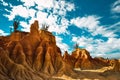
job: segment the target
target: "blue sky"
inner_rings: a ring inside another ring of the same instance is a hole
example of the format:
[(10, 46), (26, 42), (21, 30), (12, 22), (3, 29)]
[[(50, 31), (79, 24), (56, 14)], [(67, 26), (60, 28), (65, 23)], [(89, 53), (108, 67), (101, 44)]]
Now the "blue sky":
[(39, 24), (40, 28), (42, 24), (47, 24), (50, 26), (48, 30), (53, 33), (56, 37), (57, 44), (61, 49), (63, 53), (67, 50), (70, 54), (73, 49), (73, 46), (77, 43), (78, 43), (80, 48), (84, 48), (88, 50), (92, 56), (92, 57), (99, 56), (97, 57), (114, 58), (120, 58), (120, 9), (120, 0), (45, 0), (0, 0), (0, 35), (9, 35), (10, 31), (10, 28), (13, 28), (13, 21), (16, 17), (20, 22), (19, 30), (29, 32), (30, 24), (31, 24), (35, 21), (33, 20), (39, 20)]

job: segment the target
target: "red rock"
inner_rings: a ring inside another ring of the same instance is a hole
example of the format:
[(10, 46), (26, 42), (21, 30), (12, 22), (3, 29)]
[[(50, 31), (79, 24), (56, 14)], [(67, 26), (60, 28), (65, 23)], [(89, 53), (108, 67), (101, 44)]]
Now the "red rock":
[[(62, 74), (71, 75), (76, 75), (76, 74), (73, 69), (75, 68), (88, 69), (97, 69), (95, 68), (106, 66), (107, 63), (107, 66), (110, 62), (111, 61), (101, 58), (93, 58), (91, 57), (89, 52), (85, 49), (82, 49), (78, 48), (73, 51), (71, 55), (66, 51), (62, 58), (62, 56), (60, 48), (56, 46), (56, 42), (54, 34), (53, 36), (49, 31), (43, 30), (39, 30), (39, 28), (38, 21), (36, 21), (31, 25), (30, 29), (30, 33), (26, 32), (16, 31), (12, 33), (12, 34), (8, 36), (0, 37), (0, 80), (7, 80), (11, 79), (18, 80), (42, 80), (49, 79), (51, 75), (64, 75)], [(118, 66), (119, 68), (118, 62), (114, 62), (114, 70), (119, 70)]]
[[(68, 72), (70, 71), (73, 72), (71, 68), (71, 67), (65, 63), (62, 57), (60, 48), (56, 46), (56, 44), (55, 37), (50, 32), (43, 30), (39, 30), (38, 21), (36, 21), (31, 25), (30, 32), (31, 33), (20, 32), (22, 31), (17, 31), (13, 32), (10, 36), (3, 37), (5, 38), (1, 37), (0, 38), (0, 42), (2, 42), (0, 48), (1, 48), (0, 53), (1, 57), (0, 55), (0, 72), (1, 70), (4, 75), (5, 73), (5, 76), (0, 75), (0, 79), (5, 78), (5, 77), (10, 79), (19, 80), (40, 80), (45, 79), (45, 75), (66, 74), (72, 74)], [(5, 44), (7, 45), (4, 45)], [(4, 47), (6, 48), (3, 48)], [(10, 75), (7, 75), (8, 74)]]
[(66, 50), (63, 56), (63, 60), (67, 63), (65, 64), (68, 64), (72, 67), (74, 68), (74, 64), (76, 59), (69, 54), (68, 53)]
[(69, 64), (71, 60), (72, 61), (74, 65), (75, 68), (88, 69), (96, 69), (101, 68), (107, 66), (109, 66), (109, 61), (105, 59), (101, 58), (93, 58), (91, 57), (89, 52), (85, 49), (83, 49), (77, 48), (76, 50), (75, 48), (75, 52), (74, 50), (71, 55), (71, 59), (66, 58), (65, 57), (65, 61), (67, 59), (67, 61), (70, 60), (69, 62)]
[(110, 59), (110, 63), (113, 68), (112, 70), (116, 72), (120, 72), (120, 64), (119, 60), (115, 59), (111, 60)]

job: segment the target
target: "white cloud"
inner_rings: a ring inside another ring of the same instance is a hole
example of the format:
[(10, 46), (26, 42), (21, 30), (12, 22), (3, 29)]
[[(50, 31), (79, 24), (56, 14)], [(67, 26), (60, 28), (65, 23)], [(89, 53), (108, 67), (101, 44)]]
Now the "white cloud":
[(0, 35), (1, 35), (5, 32), (3, 30), (0, 30)]
[(20, 22), (20, 24), (22, 27), (22, 29), (21, 30), (26, 32), (30, 32), (30, 25), (25, 22), (21, 21), (23, 22)]
[(73, 24), (77, 26), (79, 28), (88, 30), (93, 36), (94, 36), (99, 34), (105, 37), (114, 37), (118, 35), (113, 34), (115, 33), (110, 30), (106, 30), (108, 29), (106, 28), (105, 27), (100, 25), (100, 21), (98, 20), (101, 18), (94, 15), (92, 15), (90, 16), (80, 17), (74, 18), (71, 20), (71, 24)]
[[(70, 3), (67, 3), (67, 7), (66, 7), (68, 11), (76, 10), (75, 9), (75, 5)], [(71, 5), (70, 6), (70, 4), (71, 4)]]
[[(73, 24), (77, 26), (79, 28), (89, 30), (87, 31), (92, 32), (93, 36), (94, 35), (100, 34), (100, 31), (102, 31), (101, 34), (103, 32), (103, 28), (101, 27), (99, 27), (100, 22), (99, 21), (100, 17), (94, 16), (96, 15), (92, 15), (90, 16), (80, 17), (74, 18), (71, 20), (71, 24)], [(99, 32), (97, 31), (95, 30), (99, 30)], [(98, 28), (100, 29), (97, 29)]]
[(100, 18), (93, 15), (91, 16), (82, 17), (78, 17), (76, 18), (71, 20), (71, 24), (72, 23), (79, 27), (80, 28), (84, 28), (82, 27), (90, 29), (91, 31), (97, 29), (95, 28), (99, 25), (99, 21), (97, 20)]
[(4, 36), (9, 35), (9, 33), (5, 33), (4, 31), (0, 29), (0, 36)]
[(112, 8), (113, 9), (111, 9), (113, 13), (120, 13), (120, 0), (117, 0), (117, 1), (113, 3)]
[(0, 3), (1, 1), (3, 6), (8, 6), (8, 3), (4, 2), (6, 1), (0, 0)]
[(35, 16), (36, 10), (32, 9), (26, 10), (30, 13), (28, 13), (29, 17), (34, 18)]
[[(36, 12), (38, 13), (35, 12), (37, 17), (33, 17), (29, 20), (29, 24), (31, 24), (36, 20), (38, 20), (40, 25), (43, 23), (45, 23), (47, 19), (48, 13), (43, 12), (39, 11)], [(34, 15), (34, 14), (33, 13), (33, 15)]]
[(27, 7), (30, 7), (35, 5), (34, 0), (29, 0), (31, 1), (27, 0), (19, 0), (24, 3), (23, 5)]
[[(68, 12), (74, 10), (75, 10), (75, 5), (72, 3), (68, 2), (64, 0), (46, 0), (48, 1), (42, 0), (19, 0), (24, 3), (21, 5), (13, 6), (15, 5), (7, 4), (5, 1), (3, 5), (5, 6), (9, 5), (12, 9), (12, 10), (5, 9), (5, 11), (10, 13), (10, 15), (6, 14), (3, 15), (9, 19), (9, 20), (13, 20), (14, 19), (16, 15), (20, 16), (26, 19), (27, 20), (26, 22), (22, 21), (20, 21), (20, 25), (23, 27), (22, 30), (25, 31), (29, 32), (30, 30), (29, 31), (30, 24), (31, 24), (35, 21), (33, 20), (37, 20), (39, 21), (39, 25), (41, 28), (41, 24), (45, 23), (49, 25), (49, 31), (58, 33), (59, 34), (68, 33), (67, 29), (70, 24), (74, 24), (75, 25), (79, 28), (88, 30), (93, 36), (100, 34), (103, 36), (108, 38), (108, 41), (104, 42), (102, 39), (98, 39), (94, 40), (93, 38), (88, 38), (83, 36), (81, 37), (75, 37), (77, 36), (73, 35), (74, 36), (72, 40), (72, 41), (76, 43), (76, 42), (80, 44), (79, 45), (84, 47), (85, 48), (89, 51), (90, 51), (92, 55), (101, 56), (105, 56), (107, 52), (108, 53), (111, 53), (113, 49), (114, 50), (119, 50), (120, 46), (118, 44), (120, 43), (120, 39), (115, 38), (113, 37), (118, 36), (114, 33), (117, 32), (119, 27), (119, 22), (110, 27), (110, 29), (105, 27), (105, 26), (100, 25), (100, 21), (99, 20), (101, 17), (94, 15), (93, 15), (82, 17), (73, 18), (73, 19), (69, 21), (66, 17), (67, 13)], [(69, 50), (69, 46), (67, 44), (62, 42), (63, 39), (61, 37), (57, 36), (56, 37), (57, 45), (61, 48), (62, 52)], [(120, 9), (119, 11), (120, 5), (120, 0), (118, 0), (113, 4), (112, 9), (112, 11), (116, 13), (120, 13)], [(4, 31), (0, 30), (0, 34), (4, 35), (6, 34)], [(117, 29), (113, 29), (115, 26), (116, 28)], [(115, 30), (113, 31), (111, 31), (111, 29)], [(47, 10), (46, 12), (43, 10)], [(4, 1), (2, 0), (1, 0), (2, 2)], [(34, 7), (36, 8), (31, 8)], [(31, 19), (28, 19), (29, 18)], [(27, 22), (29, 23), (26, 23)]]
[(61, 0), (57, 1), (55, 1), (53, 9), (54, 10), (53, 13), (54, 14), (65, 16), (67, 11), (71, 11), (75, 9), (75, 8), (74, 4)]
[(38, 17), (40, 21), (38, 22), (43, 23), (47, 20), (48, 13), (43, 12), (39, 11), (38, 13), (37, 11), (37, 19)]
[(23, 17), (23, 18), (27, 18), (32, 17), (32, 19), (35, 15), (35, 12), (37, 12), (33, 9), (28, 9), (25, 7), (21, 5), (17, 6), (14, 6), (12, 9), (12, 11), (7, 10), (7, 12), (10, 12), (10, 15), (3, 15), (7, 17), (8, 17), (9, 20), (13, 20), (17, 15)]
[(19, 0), (25, 4), (22, 4), (28, 8), (32, 7), (30, 6), (35, 6), (35, 4), (37, 4), (36, 8), (39, 8), (37, 9), (42, 10), (46, 8), (49, 9), (55, 6), (53, 5), (54, 1), (55, 0), (46, 0), (48, 1), (42, 0), (29, 0), (31, 1), (27, 0)]
[[(16, 16), (20, 16), (26, 19), (31, 18), (28, 21), (29, 25), (30, 24), (34, 22), (33, 20), (38, 20), (40, 24), (41, 27), (41, 24), (46, 23), (50, 26), (49, 31), (55, 32), (59, 34), (64, 33), (68, 33), (66, 29), (67, 29), (69, 24), (69, 20), (65, 18), (67, 12), (74, 10), (75, 8), (74, 4), (66, 1), (60, 0), (56, 1), (58, 0), (46, 0), (48, 1), (42, 0), (30, 0), (32, 1), (26, 0), (19, 0), (24, 3), (22, 4), (24, 5), (12, 6), (11, 5), (12, 9), (11, 11), (9, 10), (6, 11), (11, 13), (9, 14), (11, 15), (5, 14), (3, 15), (9, 19), (9, 20), (13, 20), (15, 17)], [(48, 12), (44, 12), (45, 8), (47, 11)], [(30, 8), (34, 6), (36, 8)], [(57, 23), (58, 21), (59, 23), (59, 24)]]
[(120, 32), (120, 21), (110, 26), (109, 29), (112, 29), (113, 32)]
[[(102, 53), (112, 53), (112, 51), (116, 50), (120, 50), (120, 45), (117, 45), (120, 43), (120, 39), (114, 38), (109, 38), (107, 42), (103, 42), (98, 44), (99, 46), (96, 48), (101, 50), (98, 50), (102, 52), (100, 53), (104, 52)], [(115, 53), (115, 52), (114, 51), (114, 53)]]
[[(62, 18), (61, 20), (61, 24), (57, 25), (56, 22), (52, 22), (54, 23), (50, 25), (49, 31), (59, 33), (59, 34), (68, 33), (68, 31), (66, 29), (68, 28), (69, 22), (66, 18)], [(56, 19), (56, 21), (57, 21), (57, 20)]]
[[(67, 11), (71, 11), (74, 10), (74, 4), (66, 2), (67, 1), (59, 1), (61, 0), (57, 1), (53, 0), (54, 1), (48, 0), (47, 2), (44, 0), (38, 1), (40, 0), (33, 0), (31, 4), (30, 2), (30, 5), (28, 0), (23, 1), (23, 0), (21, 1), (25, 3), (24, 4), (25, 8), (28, 8), (35, 5), (36, 2), (37, 6), (36, 7), (38, 10), (37, 9), (35, 13), (36, 15), (37, 16), (32, 18), (28, 21), (30, 25), (32, 22), (33, 24), (34, 20), (38, 20), (39, 21), (39, 25), (41, 28), (41, 25), (45, 23), (49, 25), (50, 26), (49, 29), (50, 32), (55, 32), (59, 34), (68, 33), (66, 29), (67, 29), (69, 24), (69, 20), (68, 20), (65, 18)], [(56, 41), (58, 46), (61, 48), (62, 52), (63, 52), (69, 49), (69, 46), (61, 41), (64, 39), (60, 38), (62, 37), (56, 36)], [(28, 27), (27, 26), (29, 25), (24, 22), (21, 22), (21, 25), (24, 26), (23, 30), (28, 31), (29, 31)], [(50, 13), (44, 12), (42, 11), (45, 9), (49, 10), (48, 11), (52, 9), (53, 9), (53, 12), (48, 12)]]
[(56, 39), (57, 43), (56, 43), (59, 48), (60, 46), (60, 48), (63, 54), (65, 51), (68, 51), (69, 47), (67, 44), (62, 42), (63, 39), (61, 37), (57, 36), (56, 35)]
[(53, 8), (54, 7), (53, 2), (54, 4), (54, 0), (50, 0), (44, 1), (46, 0), (34, 0), (35, 3), (38, 4), (38, 8), (39, 10), (47, 8), (48, 9)]
[(76, 43), (79, 43), (77, 44), (81, 47), (87, 48), (86, 49), (91, 52), (94, 50), (95, 45), (92, 44), (95, 43), (95, 44), (99, 42), (101, 40), (97, 41), (99, 40), (93, 40), (93, 38), (89, 38), (83, 37), (85, 36), (79, 37), (73, 36), (72, 41)]
[(32, 1), (26, 0), (22, 0), (20, 1), (25, 3), (23, 5), (27, 7), (28, 8), (32, 7), (30, 6), (35, 6), (35, 4), (37, 4), (36, 8), (39, 10), (41, 10), (41, 11), (45, 9), (49, 10), (53, 9), (53, 14), (64, 15), (65, 16), (67, 11), (71, 11), (75, 9), (74, 4), (61, 0), (55, 1), (57, 0), (46, 0), (48, 1), (42, 0), (30, 0)]
[(120, 53), (113, 53), (111, 54), (105, 54), (103, 57), (103, 55), (100, 57), (111, 58), (116, 59), (120, 59)]
[[(97, 39), (89, 38), (82, 36), (83, 37), (78, 37), (74, 36), (72, 39), (72, 41), (76, 43), (76, 41), (79, 45), (79, 46), (83, 47), (89, 51), (94, 58), (95, 56), (102, 57), (107, 57), (112, 58), (116, 56), (118, 58), (117, 56), (118, 52), (119, 51), (116, 52), (114, 51), (119, 50), (120, 52), (120, 45), (117, 45), (120, 43), (120, 39), (116, 38), (108, 38), (108, 40), (106, 41), (100, 40), (102, 39)], [(115, 56), (112, 56), (113, 55)], [(119, 57), (120, 59), (120, 56)]]
[(18, 15), (24, 18), (28, 18), (29, 17), (29, 13), (26, 8), (27, 7), (24, 7), (21, 5), (17, 6), (15, 6), (13, 7), (11, 12), (10, 15), (4, 15), (10, 19), (8, 20), (13, 20), (14, 19), (16, 15)]

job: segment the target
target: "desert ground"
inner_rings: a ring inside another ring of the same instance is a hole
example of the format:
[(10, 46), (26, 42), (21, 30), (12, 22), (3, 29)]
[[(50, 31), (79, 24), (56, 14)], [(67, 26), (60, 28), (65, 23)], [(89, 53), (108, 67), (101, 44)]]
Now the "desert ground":
[(74, 69), (77, 73), (79, 75), (75, 76), (77, 75), (70, 77), (72, 76), (62, 75), (61, 77), (53, 76), (53, 78), (55, 78), (57, 80), (57, 79), (62, 80), (120, 80), (120, 73), (118, 72), (114, 72), (110, 71), (114, 68), (110, 66), (108, 67), (104, 67), (100, 69), (92, 70), (88, 70)]

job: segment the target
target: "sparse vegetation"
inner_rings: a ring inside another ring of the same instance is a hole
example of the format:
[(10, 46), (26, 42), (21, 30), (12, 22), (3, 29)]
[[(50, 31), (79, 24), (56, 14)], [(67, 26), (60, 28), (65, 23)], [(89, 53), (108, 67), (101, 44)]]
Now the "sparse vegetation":
[(79, 48), (79, 44), (77, 42), (74, 46), (74, 50), (75, 49)]
[(42, 24), (42, 28), (40, 29), (45, 30), (47, 31), (49, 27), (50, 26), (46, 24)]
[(15, 19), (13, 23), (14, 31), (14, 33), (17, 29), (19, 25), (19, 20)]

